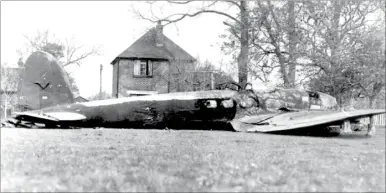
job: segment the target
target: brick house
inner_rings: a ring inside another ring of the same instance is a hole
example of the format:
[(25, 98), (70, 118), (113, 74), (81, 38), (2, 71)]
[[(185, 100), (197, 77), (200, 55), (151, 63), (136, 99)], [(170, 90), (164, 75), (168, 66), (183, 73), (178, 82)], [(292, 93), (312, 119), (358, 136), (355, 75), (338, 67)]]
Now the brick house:
[[(190, 71), (187, 69), (193, 70), (196, 59), (163, 34), (163, 27), (158, 23), (156, 27), (151, 29), (115, 58), (111, 63), (113, 66), (113, 86), (112, 93), (114, 97), (125, 97), (136, 91), (143, 92), (149, 91), (159, 93), (165, 93), (169, 92), (182, 91), (173, 79), (171, 78), (176, 76), (173, 72), (174, 70), (183, 68), (185, 72)], [(180, 73), (178, 76), (182, 76)]]

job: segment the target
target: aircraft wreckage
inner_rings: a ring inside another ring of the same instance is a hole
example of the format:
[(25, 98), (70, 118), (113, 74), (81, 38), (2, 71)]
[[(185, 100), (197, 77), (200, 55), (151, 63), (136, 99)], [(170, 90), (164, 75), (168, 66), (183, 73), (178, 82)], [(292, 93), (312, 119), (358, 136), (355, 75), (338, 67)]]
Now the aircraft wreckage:
[[(232, 130), (244, 132), (270, 132), (291, 131), (303, 129), (327, 129), (336, 128), (348, 133), (352, 131), (352, 126), (358, 124), (358, 118), (369, 117), (368, 134), (371, 135), (375, 133), (374, 115), (385, 113), (385, 110), (356, 110), (347, 112), (334, 110), (337, 104), (335, 98), (325, 93), (293, 89), (277, 89), (267, 92), (259, 92), (252, 89), (244, 88), (234, 83), (219, 84), (219, 90), (169, 93), (102, 100), (71, 104), (65, 99), (73, 96), (67, 92), (69, 87), (68, 79), (58, 63), (49, 54), (42, 52), (34, 52), (27, 61), (26, 66), (54, 66), (59, 72), (55, 72), (50, 68), (35, 75), (35, 79), (28, 79), (27, 85), (57, 85), (45, 88), (39, 87), (34, 88), (44, 91), (45, 97), (52, 101), (56, 101), (60, 104), (39, 109), (14, 113), (8, 122), (17, 127), (38, 128), (84, 128), (95, 127), (118, 128), (186, 128), (192, 125), (197, 125), (201, 128), (208, 130), (211, 124), (220, 123), (232, 126)], [(23, 96), (25, 103), (36, 100), (31, 96)], [(32, 74), (33, 68), (25, 68), (25, 76)], [(57, 93), (65, 93), (66, 98)], [(61, 85), (61, 89), (57, 90), (58, 85)]]

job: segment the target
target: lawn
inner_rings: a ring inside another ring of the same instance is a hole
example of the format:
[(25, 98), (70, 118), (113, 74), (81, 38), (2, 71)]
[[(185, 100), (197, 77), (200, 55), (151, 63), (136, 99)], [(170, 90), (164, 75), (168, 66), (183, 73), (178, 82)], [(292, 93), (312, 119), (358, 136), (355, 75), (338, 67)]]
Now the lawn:
[(335, 192), (348, 191), (376, 191), (385, 192), (385, 128), (378, 128), (376, 137), (366, 138), (363, 133), (333, 137), (316, 137), (233, 132), (225, 131), (169, 130), (100, 129), (55, 130), (33, 129), (13, 129), (1, 128), (1, 191), (66, 191), (96, 191), (101, 192), (110, 191), (174, 191), (252, 191), (256, 192), (269, 191), (331, 191)]

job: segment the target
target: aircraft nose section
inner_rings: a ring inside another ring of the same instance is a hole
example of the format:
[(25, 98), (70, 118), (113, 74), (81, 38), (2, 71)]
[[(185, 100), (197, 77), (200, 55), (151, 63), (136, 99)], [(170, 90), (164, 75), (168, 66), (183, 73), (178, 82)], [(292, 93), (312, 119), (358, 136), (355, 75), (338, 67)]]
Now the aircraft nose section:
[(246, 108), (259, 107), (259, 103), (257, 95), (252, 91), (250, 90), (243, 90), (245, 91), (240, 91), (238, 95), (236, 95), (234, 99), (239, 106), (239, 107), (244, 108)]
[(239, 119), (247, 116), (251, 116), (255, 115), (259, 112), (260, 106), (257, 95), (251, 90), (241, 90), (243, 91), (239, 91), (239, 92), (234, 98), (237, 104), (237, 108), (236, 112), (235, 119)]

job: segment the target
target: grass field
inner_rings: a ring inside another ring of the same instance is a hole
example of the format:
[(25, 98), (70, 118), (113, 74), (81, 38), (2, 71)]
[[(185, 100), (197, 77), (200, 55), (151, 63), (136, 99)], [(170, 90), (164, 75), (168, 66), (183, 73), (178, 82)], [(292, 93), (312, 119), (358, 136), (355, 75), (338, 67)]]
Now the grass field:
[(229, 132), (225, 131), (195, 131), (112, 129), (49, 130), (37, 129), (11, 129), (1, 128), (1, 191), (72, 191), (99, 191), (152, 191), (252, 191), (256, 192), (269, 191), (331, 191), (335, 192), (346, 191), (374, 191), (385, 192), (385, 128), (378, 128), (376, 137), (365, 138), (363, 133), (336, 137), (316, 137)]

